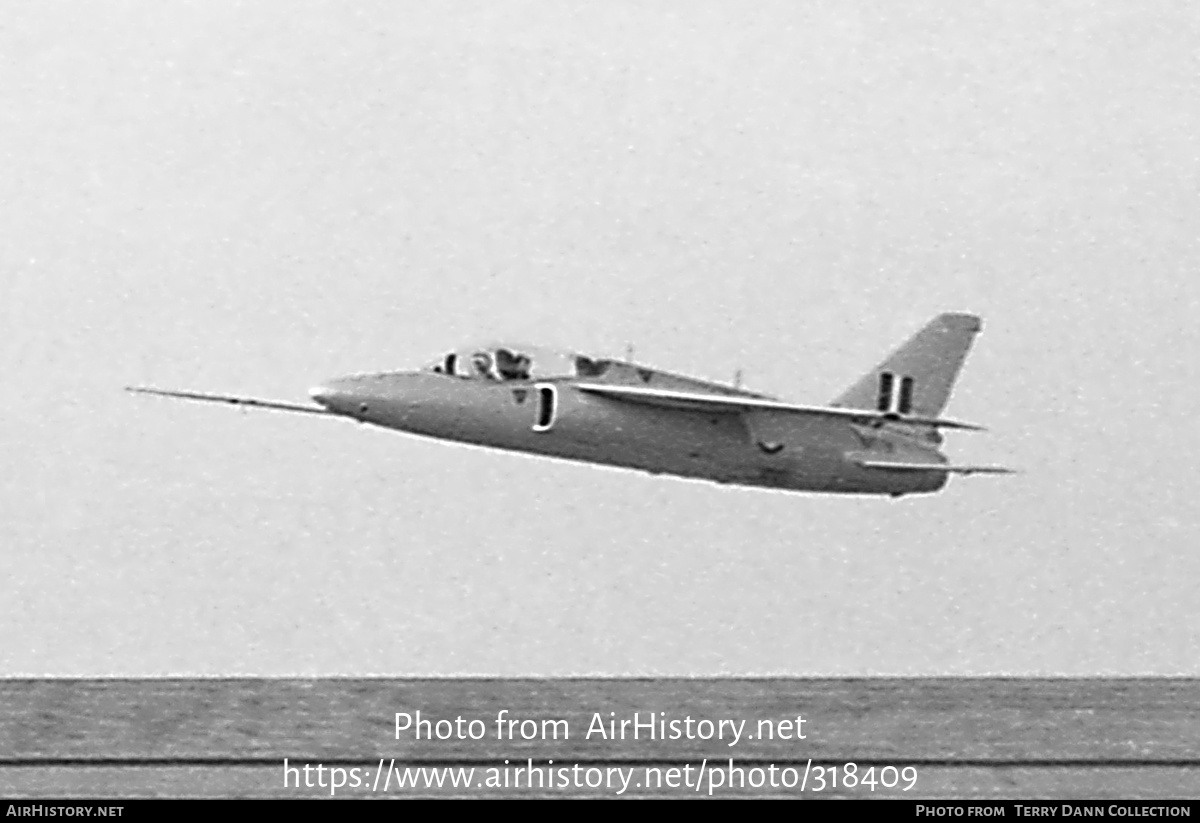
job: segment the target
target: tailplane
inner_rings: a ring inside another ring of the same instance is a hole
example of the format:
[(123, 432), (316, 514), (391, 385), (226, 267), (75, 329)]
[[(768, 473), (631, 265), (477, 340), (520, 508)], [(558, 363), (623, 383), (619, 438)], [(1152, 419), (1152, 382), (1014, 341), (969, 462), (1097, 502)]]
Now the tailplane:
[(947, 313), (938, 316), (835, 400), (832, 406), (859, 409), (868, 409), (895, 415), (901, 420), (907, 416), (937, 418), (947, 404), (954, 384), (975, 336), (982, 328), (982, 321), (975, 314)]

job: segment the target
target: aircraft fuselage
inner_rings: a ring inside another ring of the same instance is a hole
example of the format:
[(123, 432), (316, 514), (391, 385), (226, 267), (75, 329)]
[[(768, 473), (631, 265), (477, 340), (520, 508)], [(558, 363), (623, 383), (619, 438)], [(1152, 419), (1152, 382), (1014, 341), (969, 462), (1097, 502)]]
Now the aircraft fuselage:
[(631, 362), (542, 347), (496, 343), (470, 346), (451, 351), (419, 371), (355, 375), (330, 381), (309, 392), (318, 406), (232, 395), (128, 386), (136, 393), (342, 418), (403, 432), (480, 446), (724, 483), (795, 491), (893, 495), (936, 492), (945, 486), (950, 474), (1013, 474), (1004, 466), (951, 464), (939, 451), (943, 430), (982, 430), (980, 426), (940, 416), (982, 320), (973, 314), (949, 312), (939, 314), (828, 405), (796, 404), (726, 385), (651, 368)]
[[(911, 438), (834, 419), (803, 418), (766, 411), (738, 414), (691, 412), (626, 403), (580, 391), (570, 379), (506, 382), (480, 381), (425, 371), (356, 376), (335, 380), (314, 390), (313, 398), (330, 411), (361, 422), (413, 434), (494, 448), (732, 484), (804, 491), (895, 495), (934, 492), (946, 485), (946, 473), (882, 471), (859, 466), (848, 456), (868, 453), (925, 460), (937, 452)], [(691, 387), (703, 386), (714, 394), (756, 396), (720, 385), (687, 380)]]

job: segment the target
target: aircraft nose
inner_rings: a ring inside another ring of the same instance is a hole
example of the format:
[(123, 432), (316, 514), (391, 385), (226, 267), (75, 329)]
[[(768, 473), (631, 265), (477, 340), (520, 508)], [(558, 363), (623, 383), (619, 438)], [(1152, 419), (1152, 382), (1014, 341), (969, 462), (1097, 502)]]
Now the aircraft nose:
[(309, 395), (315, 402), (329, 410), (340, 413), (346, 413), (354, 404), (356, 396), (355, 387), (348, 381), (344, 379), (328, 380), (309, 389)]
[(406, 384), (404, 375), (390, 373), (353, 375), (324, 381), (309, 390), (310, 397), (328, 411), (362, 421), (377, 422), (384, 417), (407, 408), (409, 392), (405, 391)]
[(309, 391), (309, 396), (317, 403), (323, 406), (329, 406), (328, 401), (332, 394), (330, 387), (322, 384), (312, 387)]

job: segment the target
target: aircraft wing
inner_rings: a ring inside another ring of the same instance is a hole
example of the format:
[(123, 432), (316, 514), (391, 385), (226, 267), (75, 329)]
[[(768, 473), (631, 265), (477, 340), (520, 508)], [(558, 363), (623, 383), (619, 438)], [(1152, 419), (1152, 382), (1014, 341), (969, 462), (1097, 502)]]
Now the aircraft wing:
[(221, 403), (251, 407), (317, 414), (334, 414), (326, 409), (321, 407), (235, 396), (157, 389), (145, 387), (125, 387), (128, 392), (139, 393), (201, 401)]
[(580, 391), (616, 400), (673, 409), (711, 413), (739, 413), (753, 411), (770, 410), (840, 419), (866, 424), (889, 422), (968, 430), (985, 430), (981, 426), (938, 418), (903, 416), (869, 410), (822, 406), (797, 405), (769, 399), (744, 396), (730, 396), (676, 391), (633, 386), (607, 384), (575, 383), (574, 387)]
[(968, 475), (977, 473), (986, 474), (1013, 474), (1018, 472), (1012, 469), (996, 466), (965, 466), (933, 463), (888, 461), (884, 460), (854, 459), (856, 464), (865, 468), (873, 468), (893, 471), (910, 472), (944, 472)]

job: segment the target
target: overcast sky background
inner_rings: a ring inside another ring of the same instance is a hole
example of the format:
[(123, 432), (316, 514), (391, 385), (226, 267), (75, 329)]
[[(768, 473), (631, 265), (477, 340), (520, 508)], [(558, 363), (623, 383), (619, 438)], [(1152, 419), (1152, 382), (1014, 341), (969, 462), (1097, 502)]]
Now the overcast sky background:
[[(1200, 674), (1200, 366), (1200, 12), (1192, 2), (633, 3), (501, 2), (38, 2), (7, 3), (0, 31), (0, 348), (5, 390), (0, 394), (0, 673), (12, 675), (639, 674)], [(302, 400), (318, 380), (349, 372), (416, 367), (465, 342), (500, 335), (617, 355), (712, 379), (729, 379), (740, 366), (749, 387), (801, 402), (827, 402), (934, 315), (946, 310), (978, 312), (986, 321), (946, 415), (991, 426), (990, 434), (951, 434), (946, 450), (957, 461), (1015, 464), (1021, 477), (956, 479), (936, 497), (842, 498), (741, 489), (486, 451), (334, 421), (126, 395), (126, 383)]]

